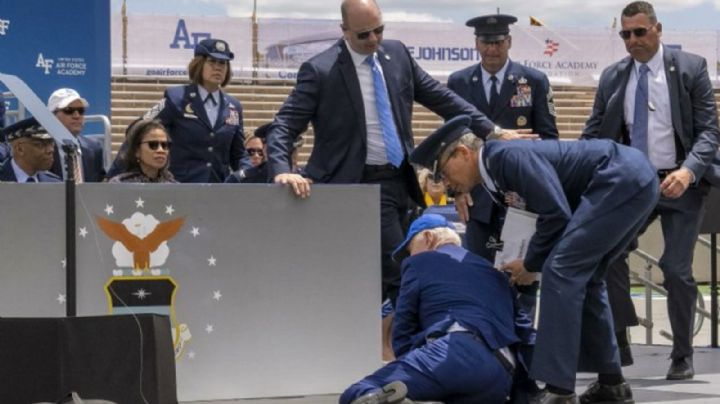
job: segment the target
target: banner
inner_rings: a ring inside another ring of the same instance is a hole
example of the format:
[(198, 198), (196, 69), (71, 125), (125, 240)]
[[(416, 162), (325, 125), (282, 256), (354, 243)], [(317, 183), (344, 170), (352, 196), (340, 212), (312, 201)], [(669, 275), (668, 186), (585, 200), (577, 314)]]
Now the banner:
[(234, 76), (249, 76), (252, 69), (252, 28), (250, 19), (213, 16), (176, 16), (131, 14), (127, 16), (126, 30), (127, 36), (126, 46), (128, 59), (124, 60), (122, 42), (123, 22), (120, 14), (115, 14), (112, 23), (112, 71), (114, 75), (128, 74), (132, 75), (188, 78), (187, 67), (194, 55), (195, 45), (204, 39), (215, 38), (225, 40), (234, 54), (234, 59), (231, 63)]
[[(108, 29), (110, 18), (110, 0), (67, 0), (59, 2), (50, 2), (43, 0), (0, 0), (0, 73), (13, 74), (24, 80), (43, 102), (47, 102), (51, 93), (59, 88), (68, 87), (77, 90), (90, 104), (87, 113), (110, 115), (110, 37)], [(16, 109), (18, 104), (12, 103), (11, 108)], [(0, 91), (8, 90), (0, 84)]]
[[(257, 65), (253, 66), (252, 23), (249, 18), (215, 17), (185, 17), (132, 15), (128, 17), (127, 38), (127, 60), (123, 65), (121, 43), (122, 34), (120, 16), (113, 18), (113, 73), (152, 76), (184, 76), (187, 64), (192, 56), (192, 49), (197, 41), (210, 36), (227, 40), (236, 56), (232, 64), (235, 77), (257, 77), (266, 79), (295, 80), (298, 68), (306, 60), (336, 43), (342, 36), (339, 20), (297, 19), (259, 19), (257, 33)], [(595, 86), (603, 69), (628, 55), (615, 29), (605, 28), (583, 29), (552, 29), (545, 27), (513, 25), (511, 29), (513, 43), (509, 56), (516, 62), (539, 69), (547, 74), (553, 84)], [(476, 49), (473, 30), (460, 23), (387, 22), (384, 37), (401, 40), (420, 66), (442, 82), (453, 72), (480, 62), (480, 56)], [(702, 56), (707, 59), (710, 77), (716, 80), (718, 73), (719, 31), (665, 31), (662, 36), (665, 43)]]

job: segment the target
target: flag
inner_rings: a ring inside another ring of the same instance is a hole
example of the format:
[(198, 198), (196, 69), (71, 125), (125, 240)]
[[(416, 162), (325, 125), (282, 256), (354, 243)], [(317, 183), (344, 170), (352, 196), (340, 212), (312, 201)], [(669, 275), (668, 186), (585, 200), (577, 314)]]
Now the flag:
[(546, 43), (546, 47), (543, 53), (544, 55), (551, 56), (558, 51), (559, 47), (559, 42), (556, 42), (548, 38), (545, 42)]
[(544, 26), (545, 24), (539, 19), (533, 16), (530, 16), (530, 25), (533, 26)]

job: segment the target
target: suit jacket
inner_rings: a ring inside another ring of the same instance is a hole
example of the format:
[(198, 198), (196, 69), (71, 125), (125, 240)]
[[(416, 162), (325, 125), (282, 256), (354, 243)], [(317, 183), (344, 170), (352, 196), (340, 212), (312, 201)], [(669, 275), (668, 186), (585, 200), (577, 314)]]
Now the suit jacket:
[[(99, 139), (91, 138), (80, 135), (76, 137), (80, 146), (82, 156), (83, 174), (85, 182), (101, 182), (105, 179), (106, 173), (104, 162), (104, 148), (103, 144)], [(59, 152), (56, 145), (54, 152), (54, 161), (50, 171), (59, 177), (63, 179), (63, 168), (64, 164), (61, 160)]]
[[(240, 102), (225, 92), (221, 91), (218, 117), (216, 122), (210, 123), (196, 85), (190, 84), (167, 89), (162, 100), (142, 117), (146, 119), (159, 119), (167, 129), (172, 140), (169, 168), (177, 181), (183, 183), (214, 183), (223, 182), (230, 173), (241, 168), (247, 168), (251, 165), (243, 144), (244, 140), (242, 109)], [(107, 176), (114, 176), (123, 171), (117, 158)], [(126, 148), (124, 143), (120, 150)]]
[[(677, 157), (677, 163), (690, 169), (698, 180), (704, 176), (718, 150), (718, 137), (720, 137), (716, 105), (705, 59), (699, 56), (663, 46), (665, 71), (668, 83), (671, 107), (672, 123), (675, 134)], [(604, 69), (599, 82), (592, 113), (582, 133), (582, 138), (608, 138), (626, 144), (630, 144), (624, 117), (624, 103), (626, 86), (634, 63), (630, 56)]]
[[(558, 133), (556, 122), (556, 116), (552, 92), (549, 81), (546, 75), (540, 71), (514, 62), (509, 61), (499, 96), (498, 106), (490, 106), (485, 93), (481, 65), (477, 64), (451, 74), (448, 80), (448, 87), (477, 108), (499, 126), (510, 129), (531, 129), (543, 139), (558, 139)], [(471, 193), (474, 203), (470, 210), (470, 215), (472, 219), (485, 223), (490, 223), (494, 210), (492, 200), (482, 187), (478, 186), (473, 189)], [(522, 94), (529, 89), (529, 100)]]
[[(525, 200), (527, 210), (538, 214), (536, 231), (530, 241), (524, 262), (527, 270), (539, 272), (550, 252), (560, 238), (571, 234), (584, 224), (603, 216), (608, 212), (618, 209), (641, 189), (657, 178), (655, 169), (639, 150), (608, 140), (597, 140), (581, 142), (516, 140), (512, 141), (490, 141), (485, 144), (482, 153), (482, 163), (496, 190), (496, 198), (502, 198), (505, 192), (513, 191)], [(575, 212), (582, 200), (586, 208), (579, 212)]]
[[(270, 179), (278, 174), (290, 172), (289, 156), (293, 141), (312, 122), (315, 134), (314, 146), (305, 169), (305, 175), (317, 182), (328, 183), (356, 183), (361, 181), (367, 152), (365, 114), (360, 85), (352, 58), (343, 40), (340, 40), (331, 47), (303, 63), (299, 70), (296, 86), (277, 114), (269, 130), (267, 146), (269, 158)], [(435, 80), (419, 67), (401, 41), (384, 40), (377, 53), (384, 74), (396, 127), (406, 155), (414, 148), (411, 123), (414, 100), (447, 119), (463, 113), (473, 117), (472, 130), (483, 138), (494, 129), (494, 124), (472, 106)], [(414, 199), (422, 206), (422, 197), (414, 173), (408, 168), (406, 172)]]
[[(0, 182), (18, 182), (14, 172), (13, 168), (11, 164), (12, 159), (7, 159), (0, 167)], [(40, 171), (36, 176), (39, 182), (62, 182), (61, 178), (50, 172), (46, 171)]]
[(514, 298), (506, 276), (493, 268), (488, 261), (460, 247), (452, 245), (444, 245), (433, 251), (424, 252), (407, 258), (402, 263), (402, 281), (393, 322), (392, 342), (394, 351), (398, 357), (425, 344), (427, 338), (438, 337), (445, 334), (450, 326), (456, 322), (485, 340), (490, 349), (494, 350), (520, 342), (515, 322)]

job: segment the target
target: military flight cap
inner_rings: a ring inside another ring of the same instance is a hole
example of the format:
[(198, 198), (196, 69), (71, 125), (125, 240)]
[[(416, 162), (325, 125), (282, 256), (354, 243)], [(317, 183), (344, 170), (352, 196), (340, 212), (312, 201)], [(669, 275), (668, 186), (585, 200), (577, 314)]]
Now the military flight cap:
[(466, 133), (471, 133), (469, 127), (472, 121), (468, 115), (458, 115), (448, 121), (435, 131), (416, 147), (409, 157), (410, 162), (427, 168), (435, 172), (437, 168), (435, 164), (438, 158), (440, 157), (447, 147)]
[(517, 21), (517, 18), (513, 16), (501, 14), (492, 14), (476, 17), (471, 19), (466, 22), (466, 26), (475, 28), (475, 34), (478, 39), (485, 42), (495, 42), (504, 40), (508, 36), (510, 31), (509, 26)]
[(228, 61), (233, 60), (234, 54), (230, 50), (227, 42), (219, 39), (204, 39), (196, 45), (194, 52), (194, 56), (209, 56), (215, 59)]
[(34, 117), (32, 117), (17, 122), (3, 129), (2, 132), (5, 138), (9, 141), (11, 141), (25, 137), (42, 140), (54, 139), (39, 123)]
[(405, 238), (401, 244), (393, 251), (392, 256), (393, 260), (399, 262), (406, 257), (409, 253), (406, 249), (409, 244), (417, 234), (423, 231), (435, 228), (446, 227), (453, 229), (455, 229), (454, 225), (443, 216), (438, 214), (426, 213), (415, 220), (411, 225)]

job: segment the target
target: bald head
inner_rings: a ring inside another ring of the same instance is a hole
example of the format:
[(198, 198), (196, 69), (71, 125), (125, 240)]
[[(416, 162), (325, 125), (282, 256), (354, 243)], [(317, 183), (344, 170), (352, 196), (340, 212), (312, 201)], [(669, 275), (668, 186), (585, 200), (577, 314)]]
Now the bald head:
[(348, 42), (353, 50), (361, 54), (370, 54), (376, 51), (382, 39), (382, 35), (383, 25), (381, 12), (375, 0), (344, 0), (341, 4), (342, 23), (341, 27), (346, 41)]

